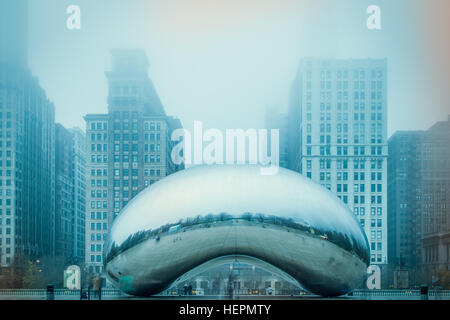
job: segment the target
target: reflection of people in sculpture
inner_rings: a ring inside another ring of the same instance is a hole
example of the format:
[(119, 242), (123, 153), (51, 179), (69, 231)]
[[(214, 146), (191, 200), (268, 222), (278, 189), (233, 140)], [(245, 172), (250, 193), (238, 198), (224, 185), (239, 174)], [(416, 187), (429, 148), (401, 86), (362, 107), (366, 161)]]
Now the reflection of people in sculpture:
[(233, 297), (234, 286), (233, 277), (232, 273), (230, 272), (228, 280), (228, 288), (227, 286), (228, 294), (229, 298), (232, 299)]

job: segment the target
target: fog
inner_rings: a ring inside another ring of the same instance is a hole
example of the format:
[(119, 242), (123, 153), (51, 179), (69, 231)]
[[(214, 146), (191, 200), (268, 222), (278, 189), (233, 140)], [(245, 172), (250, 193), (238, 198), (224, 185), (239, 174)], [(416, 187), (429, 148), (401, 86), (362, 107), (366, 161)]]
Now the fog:
[[(56, 121), (67, 127), (85, 127), (83, 116), (89, 113), (107, 113), (107, 92), (105, 72), (110, 69), (110, 48), (140, 47), (146, 50), (150, 63), (149, 73), (168, 115), (179, 117), (185, 128), (192, 130), (194, 121), (201, 120), (205, 128), (263, 128), (265, 107), (274, 106), (286, 111), (290, 86), (296, 74), (299, 60), (304, 57), (369, 58), (388, 58), (388, 135), (399, 129), (426, 129), (438, 120), (447, 120), (449, 94), (446, 83), (448, 73), (449, 39), (443, 35), (448, 28), (448, 5), (446, 0), (424, 2), (418, 0), (378, 1), (352, 0), (337, 1), (307, 0), (227, 0), (44, 0), (32, 0), (29, 5), (29, 67), (56, 106)], [(368, 30), (366, 9), (371, 3), (381, 7), (382, 30)], [(67, 7), (74, 4), (81, 8), (81, 30), (70, 30), (66, 27)], [(432, 16), (436, 12), (441, 12), (440, 16)]]

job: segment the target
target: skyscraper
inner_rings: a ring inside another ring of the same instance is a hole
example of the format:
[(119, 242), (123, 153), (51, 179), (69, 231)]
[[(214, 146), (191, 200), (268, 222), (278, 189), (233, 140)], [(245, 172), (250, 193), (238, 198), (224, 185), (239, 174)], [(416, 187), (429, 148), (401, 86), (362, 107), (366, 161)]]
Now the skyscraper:
[(26, 1), (1, 1), (0, 7), (0, 163), (0, 266), (9, 268), (16, 258), (25, 257), (31, 258), (45, 256), (53, 256), (55, 252), (54, 214), (55, 210), (54, 191), (55, 185), (54, 154), (54, 106), (47, 98), (37, 79), (31, 76), (27, 66), (26, 30), (27, 12)]
[(387, 258), (387, 144), (387, 124), (386, 117), (387, 97), (386, 93), (387, 83), (387, 61), (367, 59), (317, 59), (310, 58), (301, 60), (297, 76), (292, 86), (289, 107), (289, 155), (288, 160), (290, 168), (312, 179), (336, 194), (352, 210), (364, 229), (370, 243), (372, 264), (387, 264)]
[(418, 285), (422, 283), (435, 284), (432, 279), (438, 279), (440, 270), (448, 270), (450, 263), (450, 164), (448, 160), (450, 156), (450, 115), (448, 121), (438, 122), (426, 131), (398, 131), (389, 140), (389, 164), (388, 175), (389, 185), (388, 189), (389, 197), (388, 201), (389, 237), (389, 255), (394, 269), (401, 269), (409, 271), (412, 283)]
[(72, 133), (73, 139), (73, 153), (74, 157), (73, 162), (73, 174), (74, 180), (73, 184), (74, 186), (73, 195), (74, 215), (73, 226), (74, 230), (73, 241), (73, 251), (74, 263), (83, 264), (85, 257), (85, 226), (86, 204), (86, 135), (81, 129), (77, 128), (68, 129)]
[(173, 164), (170, 154), (174, 143), (169, 139), (173, 130), (181, 127), (180, 121), (166, 115), (163, 106), (147, 73), (149, 65), (145, 52), (141, 49), (116, 49), (112, 52), (112, 70), (106, 73), (109, 89), (107, 114), (89, 114), (85, 116), (87, 128), (87, 154), (86, 243), (86, 266), (90, 272), (100, 273), (103, 267), (102, 254), (104, 241), (111, 223), (125, 205), (145, 187), (184, 167)]
[(417, 265), (417, 259), (420, 255), (420, 237), (418, 233), (420, 229), (416, 220), (414, 207), (416, 202), (415, 195), (415, 186), (417, 186), (419, 179), (419, 174), (416, 159), (421, 137), (424, 133), (421, 131), (397, 131), (388, 141), (389, 150), (388, 165), (388, 249), (389, 261), (394, 270), (408, 270), (411, 272), (409, 280), (413, 280), (413, 273)]
[(55, 129), (55, 234), (56, 248), (55, 255), (61, 258), (65, 263), (78, 264), (82, 264), (84, 260), (85, 244), (85, 213), (86, 191), (86, 151), (85, 134), (80, 128), (68, 129), (64, 128), (61, 124), (56, 124)]
[(71, 258), (73, 253), (74, 217), (74, 203), (73, 199), (74, 181), (74, 176), (73, 165), (74, 157), (73, 138), (71, 133), (58, 122), (55, 126), (55, 242), (55, 255), (67, 259)]

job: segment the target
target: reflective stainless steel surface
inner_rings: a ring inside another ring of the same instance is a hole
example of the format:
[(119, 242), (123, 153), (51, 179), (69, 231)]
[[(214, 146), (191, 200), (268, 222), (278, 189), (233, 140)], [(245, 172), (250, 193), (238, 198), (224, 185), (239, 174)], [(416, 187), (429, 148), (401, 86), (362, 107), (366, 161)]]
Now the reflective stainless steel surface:
[(280, 168), (277, 175), (261, 175), (259, 166), (248, 165), (195, 167), (175, 173), (152, 185), (137, 196), (125, 207), (112, 226), (108, 242), (105, 246), (105, 266), (108, 277), (117, 286), (127, 293), (145, 296), (158, 293), (187, 272), (212, 259), (229, 255), (240, 255), (253, 257), (264, 261), (282, 270), (295, 279), (307, 290), (325, 296), (342, 295), (361, 285), (365, 278), (369, 254), (368, 241), (358, 222), (345, 204), (329, 191), (297, 173)]

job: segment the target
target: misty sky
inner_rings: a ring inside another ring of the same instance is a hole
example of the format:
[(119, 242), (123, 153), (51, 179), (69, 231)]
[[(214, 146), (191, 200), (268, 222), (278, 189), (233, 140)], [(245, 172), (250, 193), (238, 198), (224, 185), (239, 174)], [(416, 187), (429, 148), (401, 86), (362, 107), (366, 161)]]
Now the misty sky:
[[(426, 129), (436, 121), (446, 120), (449, 113), (449, 94), (446, 68), (442, 63), (448, 64), (448, 10), (447, 0), (370, 0), (283, 0), (94, 0), (31, 0), (29, 7), (29, 64), (33, 74), (38, 77), (50, 100), (54, 101), (56, 109), (56, 120), (67, 127), (78, 126), (85, 129), (83, 116), (88, 113), (107, 113), (107, 84), (104, 72), (110, 69), (110, 48), (144, 47), (150, 61), (149, 74), (168, 114), (180, 118), (185, 128), (192, 130), (194, 120), (202, 120), (205, 128), (263, 128), (264, 111), (267, 106), (277, 106), (286, 111), (289, 90), (301, 58), (311, 56), (345, 58), (388, 58), (388, 135), (399, 129)], [(366, 8), (371, 4), (380, 5), (382, 12), (382, 31), (371, 31), (366, 28)], [(66, 9), (71, 3), (81, 6), (81, 30), (70, 31), (66, 27)]]

